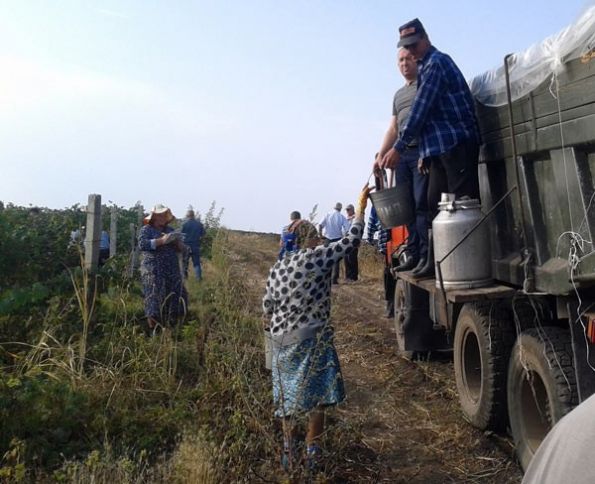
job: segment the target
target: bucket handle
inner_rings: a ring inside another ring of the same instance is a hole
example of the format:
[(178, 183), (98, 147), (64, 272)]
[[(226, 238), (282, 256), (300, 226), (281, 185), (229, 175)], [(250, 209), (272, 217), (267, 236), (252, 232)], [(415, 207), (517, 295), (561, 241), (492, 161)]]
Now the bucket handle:
[[(368, 179), (369, 183), (373, 176), (375, 180), (375, 188), (376, 192), (396, 186), (396, 182), (395, 178), (396, 170), (388, 169), (381, 169), (375, 173), (373, 170)], [(376, 173), (381, 174), (377, 177)], [(387, 174), (388, 171), (391, 174)]]

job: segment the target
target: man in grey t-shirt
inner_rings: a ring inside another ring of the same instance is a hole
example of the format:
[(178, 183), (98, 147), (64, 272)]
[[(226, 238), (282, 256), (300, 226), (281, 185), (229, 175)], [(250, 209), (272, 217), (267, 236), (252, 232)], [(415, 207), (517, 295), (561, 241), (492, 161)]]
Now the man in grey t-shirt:
[[(419, 152), (416, 142), (410, 144), (401, 157), (401, 160), (397, 167), (396, 182), (409, 182), (415, 203), (415, 218), (413, 222), (407, 225), (408, 235), (407, 250), (410, 256), (406, 262), (395, 270), (400, 271), (413, 270), (414, 275), (425, 267), (428, 250), (428, 237), (429, 217), (427, 207), (427, 193), (428, 177), (426, 173), (421, 173), (418, 169)], [(409, 52), (402, 47), (398, 52), (398, 67), (405, 80), (405, 85), (396, 92), (393, 101), (392, 117), (388, 128), (384, 136), (377, 160), (381, 160), (397, 141), (400, 129), (404, 126), (410, 111), (417, 88), (417, 64)]]

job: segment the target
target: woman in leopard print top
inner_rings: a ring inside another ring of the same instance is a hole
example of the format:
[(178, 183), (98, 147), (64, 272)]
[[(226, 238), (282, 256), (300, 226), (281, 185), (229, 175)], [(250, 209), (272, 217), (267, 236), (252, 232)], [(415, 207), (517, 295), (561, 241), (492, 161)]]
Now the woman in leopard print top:
[(270, 329), (273, 345), (272, 369), (273, 393), (276, 406), (275, 415), (283, 418), (285, 442), (285, 464), (293, 459), (294, 416), (305, 413), (309, 414), (306, 442), (309, 451), (319, 449), (317, 442), (324, 429), (324, 407), (340, 403), (346, 397), (339, 363), (333, 340), (333, 329), (329, 322), (331, 307), (331, 279), (333, 266), (360, 244), (363, 230), (363, 219), (369, 191), (367, 185), (360, 195), (355, 220), (347, 236), (338, 241), (319, 246), (318, 237), (297, 241), (301, 250), (287, 255), (271, 268), (263, 301), (265, 324)]

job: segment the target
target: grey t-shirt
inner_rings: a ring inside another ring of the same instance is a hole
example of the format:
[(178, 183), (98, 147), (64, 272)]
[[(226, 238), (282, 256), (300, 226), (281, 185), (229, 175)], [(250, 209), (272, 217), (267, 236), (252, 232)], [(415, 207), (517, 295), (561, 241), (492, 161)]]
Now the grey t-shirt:
[(406, 122), (410, 112), (414, 97), (415, 97), (417, 89), (417, 82), (415, 81), (410, 84), (402, 87), (395, 93), (393, 101), (393, 116), (397, 116), (397, 120), (400, 133), (401, 132)]

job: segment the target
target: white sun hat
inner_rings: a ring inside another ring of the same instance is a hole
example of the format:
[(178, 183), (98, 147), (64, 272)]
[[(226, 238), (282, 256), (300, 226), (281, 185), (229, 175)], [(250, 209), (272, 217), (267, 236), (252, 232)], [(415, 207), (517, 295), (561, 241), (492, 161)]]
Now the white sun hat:
[(162, 204), (156, 204), (152, 209), (148, 216), (144, 218), (144, 223), (148, 225), (151, 221), (154, 214), (160, 214), (167, 213), (168, 215), (166, 224), (175, 219), (170, 209), (166, 206)]

